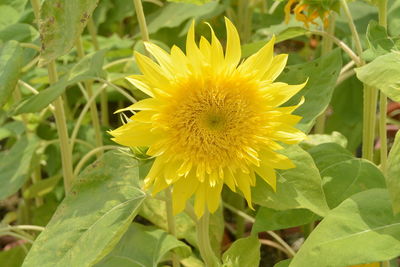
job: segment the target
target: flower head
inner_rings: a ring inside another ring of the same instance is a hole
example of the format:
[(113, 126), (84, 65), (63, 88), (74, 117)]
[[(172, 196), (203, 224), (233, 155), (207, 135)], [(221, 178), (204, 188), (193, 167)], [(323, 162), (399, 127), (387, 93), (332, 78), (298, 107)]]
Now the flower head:
[(226, 18), (227, 44), (225, 52), (211, 27), (211, 43), (202, 36), (198, 46), (195, 41), (195, 29), (193, 21), (187, 36), (186, 54), (179, 48), (173, 45), (170, 54), (150, 42), (145, 44), (147, 50), (151, 53), (158, 63), (143, 55), (135, 53), (137, 63), (143, 74), (130, 76), (126, 79), (151, 97), (118, 111), (138, 111), (127, 123), (110, 133), (114, 141), (125, 146), (149, 146), (147, 154), (155, 158), (154, 163), (145, 180), (145, 186), (152, 189), (153, 195), (170, 186), (172, 190), (174, 212), (179, 213), (184, 209), (186, 201), (195, 194), (195, 212), (200, 218), (206, 208), (213, 213), (219, 206), (221, 190), (225, 183), (234, 192), (238, 187), (251, 207), (251, 194), (250, 187), (256, 184), (256, 173), (275, 189), (276, 185), (275, 169), (293, 169), (294, 165), (287, 157), (275, 152), (283, 148), (278, 142), (290, 144), (299, 143), (306, 135), (293, 126), (302, 118), (291, 114), (299, 105), (287, 107), (279, 107), (306, 85), (291, 85), (274, 81), (286, 65), (287, 55), (273, 56), (274, 38), (255, 54), (240, 63), (241, 51), (239, 36), (236, 29), (230, 21)]
[(338, 11), (340, 8), (340, 4), (339, 0), (327, 0), (323, 1), (319, 0), (288, 0), (288, 1), (284, 8), (285, 14), (285, 22), (287, 23), (289, 22), (292, 10), (294, 12), (296, 20), (303, 22), (307, 29), (310, 25), (310, 23), (317, 25), (315, 21), (318, 17), (323, 21), (325, 29), (329, 23), (329, 18), (330, 12), (334, 11)]

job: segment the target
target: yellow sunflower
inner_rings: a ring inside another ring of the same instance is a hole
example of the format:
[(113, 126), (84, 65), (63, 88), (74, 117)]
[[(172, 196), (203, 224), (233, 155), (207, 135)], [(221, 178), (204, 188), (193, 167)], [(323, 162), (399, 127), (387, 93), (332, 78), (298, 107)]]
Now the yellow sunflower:
[(126, 79), (150, 97), (116, 112), (127, 111), (137, 111), (126, 124), (110, 132), (115, 142), (129, 147), (142, 146), (150, 147), (146, 153), (156, 159), (145, 180), (145, 188), (152, 188), (153, 195), (172, 186), (173, 207), (175, 215), (183, 210), (188, 199), (194, 194), (195, 198), (194, 206), (197, 217), (202, 217), (206, 207), (212, 213), (219, 207), (221, 190), (225, 183), (233, 192), (238, 187), (252, 208), (250, 186), (255, 186), (257, 173), (275, 190), (276, 186), (276, 178), (275, 169), (286, 169), (296, 167), (287, 157), (275, 152), (283, 147), (276, 142), (291, 144), (299, 143), (306, 135), (293, 126), (302, 118), (291, 114), (302, 102), (295, 106), (287, 107), (279, 107), (306, 85), (291, 85), (274, 81), (286, 65), (287, 55), (273, 56), (274, 38), (255, 54), (241, 62), (241, 47), (238, 32), (229, 20), (225, 18), (227, 33), (227, 44), (225, 52), (210, 25), (212, 38), (210, 43), (204, 36), (200, 38), (199, 47), (195, 41), (195, 26), (193, 21), (187, 36), (185, 55), (180, 48), (173, 46), (170, 53), (151, 43), (145, 43), (146, 48), (159, 63), (139, 53), (135, 53), (136, 61), (143, 75), (132, 75)]

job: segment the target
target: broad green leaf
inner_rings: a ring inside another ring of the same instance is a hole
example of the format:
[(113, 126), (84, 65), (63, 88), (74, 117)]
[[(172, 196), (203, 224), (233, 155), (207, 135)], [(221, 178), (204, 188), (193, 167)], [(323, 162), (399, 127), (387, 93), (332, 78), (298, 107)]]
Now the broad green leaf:
[(348, 142), (347, 148), (354, 154), (361, 143), (362, 135), (363, 104), (363, 84), (354, 76), (342, 82), (337, 88), (336, 86), (330, 105), (332, 110), (333, 110), (331, 115), (327, 117), (326, 126), (326, 132), (338, 131), (347, 138)]
[(52, 85), (48, 88), (40, 92), (39, 94), (32, 96), (19, 104), (16, 108), (14, 112), (15, 115), (26, 113), (36, 112), (40, 111), (51, 103), (65, 91), (67, 87), (79, 82), (96, 78), (97, 77), (104, 77), (104, 72), (102, 69), (105, 52), (103, 49), (93, 54), (87, 55), (83, 58), (61, 79), (56, 83)]
[(256, 185), (252, 190), (252, 200), (256, 203), (262, 206), (278, 210), (299, 209), (308, 209), (321, 216), (324, 216), (329, 210), (322, 187), (322, 182), (317, 168), (311, 156), (299, 147), (300, 146), (292, 145), (279, 152), (289, 157), (296, 166), (295, 168), (287, 170), (281, 170), (277, 171), (277, 188), (276, 192), (260, 178), (257, 179)]
[(194, 256), (193, 255), (187, 258), (183, 259), (180, 261), (183, 266), (188, 267), (204, 267), (204, 263), (200, 260)]
[(159, 263), (169, 259), (168, 254), (173, 249), (181, 258), (185, 258), (189, 256), (191, 252), (190, 247), (184, 243), (178, 240), (173, 236), (162, 230), (151, 226), (145, 226), (135, 223), (133, 223), (113, 250), (99, 263), (94, 266), (97, 267), (139, 267), (144, 266), (153, 267), (157, 267)]
[(369, 47), (363, 54), (363, 58), (368, 61), (372, 60), (379, 56), (384, 55), (390, 52), (395, 46), (395, 42), (388, 36), (385, 27), (381, 26), (375, 21), (371, 21), (368, 26), (367, 30), (367, 34), (366, 36), (368, 41)]
[(0, 45), (0, 108), (6, 103), (8, 99), (11, 95), (14, 90), (19, 78), (20, 74), (20, 70), (22, 67), (23, 61), (22, 54), (22, 49), (16, 41), (10, 41), (2, 46)]
[(2, 151), (0, 154), (0, 185), (0, 200), (4, 199), (18, 191), (29, 177), (29, 173), (30, 163), (33, 155), (37, 147), (38, 143), (38, 139), (35, 137), (28, 137), (24, 136), (17, 141), (9, 151)]
[(266, 231), (271, 231), (290, 228), (307, 224), (321, 218), (310, 211), (306, 209), (296, 209), (280, 211), (264, 207), (260, 207), (257, 213), (255, 222), (252, 228), (252, 233), (256, 233)]
[(290, 265), (294, 267), (346, 266), (388, 260), (398, 256), (400, 252), (400, 215), (393, 216), (389, 196), (387, 191), (383, 189), (372, 189), (357, 194), (341, 203), (338, 207), (332, 210), (319, 224), (307, 239), (293, 259)]
[(41, 36), (42, 47), (40, 64), (44, 65), (57, 58), (68, 53), (72, 47), (74, 47), (76, 40), (81, 34), (86, 25), (88, 20), (96, 6), (97, 6), (98, 0), (60, 0), (56, 1), (50, 0), (45, 0), (42, 5), (41, 10), (41, 20), (39, 29)]
[(200, 5), (205, 4), (213, 0), (168, 0), (166, 1), (173, 2), (184, 3), (195, 4)]
[(370, 63), (362, 67), (356, 69), (357, 77), (364, 83), (372, 87), (377, 88), (381, 90), (390, 98), (395, 101), (400, 102), (400, 52), (392, 52), (385, 55), (378, 57)]
[(20, 16), (19, 12), (16, 9), (9, 5), (5, 5), (0, 3), (0, 29), (4, 28), (17, 22)]
[(248, 237), (239, 239), (234, 242), (230, 247), (223, 255), (222, 259), (224, 264), (223, 266), (230, 267), (258, 267), (260, 260), (260, 243), (257, 236), (250, 236)]
[(22, 13), (23, 12), (28, 1), (29, 0), (0, 0), (0, 5), (7, 5), (13, 7), (14, 9), (20, 13)]
[(398, 131), (395, 140), (388, 157), (388, 166), (387, 181), (386, 179), (388, 189), (392, 202), (393, 210), (396, 214), (400, 212), (400, 131)]
[(19, 245), (9, 250), (5, 251), (4, 250), (0, 251), (0, 262), (2, 266), (7, 267), (19, 267), (21, 266), (26, 254), (23, 248)]
[(190, 19), (198, 18), (207, 14), (213, 12), (219, 8), (219, 5), (217, 1), (213, 1), (206, 4), (199, 6), (194, 4), (184, 3), (169, 3), (164, 6), (155, 16), (154, 14), (154, 19), (148, 22), (148, 29), (149, 33), (153, 33), (157, 32), (160, 28), (173, 28), (179, 26), (184, 22)]
[[(145, 218), (158, 227), (167, 231), (168, 230), (166, 212), (165, 201), (159, 200), (152, 198), (146, 198), (142, 207), (139, 213), (139, 215)], [(195, 246), (197, 245), (196, 228), (194, 221), (185, 213), (180, 213), (175, 216), (176, 226), (176, 235), (178, 239), (186, 239), (191, 245)]]
[(363, 159), (356, 158), (349, 152), (338, 144), (330, 143), (326, 143), (312, 148), (308, 151), (313, 158), (322, 178), (323, 187), (327, 202), (330, 208), (334, 208), (347, 198), (354, 194), (368, 189), (379, 188), (385, 188), (386, 186), (384, 177), (380, 170), (372, 163)]
[(13, 24), (0, 30), (0, 41), (7, 42), (5, 41), (15, 40), (19, 42), (31, 42), (38, 38), (39, 34), (35, 28), (28, 24), (16, 23), (18, 24)]
[(86, 267), (91, 266), (101, 260), (118, 242), (128, 228), (145, 198), (145, 194), (138, 187), (138, 172), (137, 161), (119, 152), (114, 151), (107, 153), (99, 160), (90, 166), (77, 178), (70, 193), (62, 202), (43, 232), (37, 238), (25, 260), (23, 266), (49, 266), (66, 267), (75, 266)]
[(307, 150), (318, 145), (325, 143), (336, 143), (341, 146), (345, 148), (346, 148), (347, 144), (347, 139), (340, 133), (335, 131), (330, 134), (312, 134), (308, 135), (306, 140), (303, 141), (300, 145), (303, 149)]
[[(278, 43), (291, 39), (304, 35), (309, 32), (307, 29), (300, 27), (291, 27), (281, 31), (276, 37), (276, 39), (275, 43)], [(242, 45), (242, 57), (246, 58), (255, 53), (260, 49), (266, 44), (266, 41), (259, 41), (251, 43)]]
[(305, 98), (305, 103), (297, 109), (294, 113), (303, 117), (297, 127), (307, 132), (311, 130), (315, 120), (318, 116), (324, 112), (328, 105), (332, 96), (335, 85), (342, 66), (342, 60), (340, 50), (337, 49), (327, 55), (307, 63), (289, 66), (278, 79), (281, 81), (291, 84), (299, 84), (303, 83), (308, 79), (307, 85), (295, 96), (288, 101), (285, 105), (293, 105), (297, 104), (303, 95)]
[(283, 260), (275, 264), (274, 267), (289, 267), (290, 262), (291, 264), (292, 259), (285, 259), (287, 260)]

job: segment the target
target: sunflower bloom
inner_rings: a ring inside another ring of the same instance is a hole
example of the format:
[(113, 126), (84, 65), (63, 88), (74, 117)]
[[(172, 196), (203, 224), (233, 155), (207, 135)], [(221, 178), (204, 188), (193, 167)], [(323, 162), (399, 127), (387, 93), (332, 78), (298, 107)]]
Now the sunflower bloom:
[(150, 147), (146, 153), (156, 159), (145, 180), (145, 188), (152, 188), (153, 195), (172, 186), (173, 208), (175, 215), (183, 210), (186, 202), (191, 196), (195, 195), (194, 207), (197, 216), (201, 218), (206, 208), (211, 212), (215, 212), (219, 206), (221, 190), (225, 184), (234, 192), (238, 187), (251, 207), (251, 187), (256, 185), (256, 173), (275, 190), (276, 186), (276, 178), (275, 169), (287, 169), (296, 167), (287, 157), (275, 152), (283, 147), (276, 142), (296, 144), (305, 138), (305, 134), (293, 127), (302, 117), (291, 114), (302, 102), (295, 106), (287, 107), (279, 107), (306, 85), (291, 85), (274, 81), (286, 65), (287, 55), (273, 56), (274, 38), (255, 54), (240, 63), (241, 49), (238, 32), (229, 20), (225, 19), (227, 31), (227, 45), (225, 51), (211, 28), (211, 42), (202, 36), (198, 46), (195, 41), (195, 29), (193, 21), (187, 36), (186, 54), (174, 45), (169, 54), (151, 42), (145, 44), (147, 50), (151, 53), (158, 63), (140, 53), (135, 53), (136, 61), (143, 75), (133, 75), (126, 79), (150, 97), (117, 112), (130, 110), (136, 112), (126, 124), (110, 132), (115, 142), (129, 147), (142, 146)]
[(317, 0), (289, 0), (284, 8), (285, 16), (285, 22), (288, 23), (293, 9), (296, 20), (303, 22), (306, 27), (309, 28), (310, 24), (319, 25), (315, 21), (319, 16), (323, 22), (325, 28), (327, 28), (329, 24), (329, 16), (331, 11), (337, 11), (340, 7), (340, 3), (336, 0), (332, 0), (329, 2), (322, 3), (324, 2)]

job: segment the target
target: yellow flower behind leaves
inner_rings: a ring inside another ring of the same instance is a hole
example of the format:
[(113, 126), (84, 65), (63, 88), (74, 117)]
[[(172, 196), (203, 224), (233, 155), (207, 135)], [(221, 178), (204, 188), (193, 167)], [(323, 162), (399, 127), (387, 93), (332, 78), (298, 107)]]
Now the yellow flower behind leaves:
[(315, 21), (319, 16), (323, 22), (325, 28), (327, 28), (329, 23), (329, 18), (330, 12), (334, 11), (338, 12), (340, 8), (340, 4), (339, 0), (288, 0), (288, 1), (284, 8), (285, 14), (285, 22), (288, 23), (293, 9), (296, 20), (303, 22), (306, 27), (309, 28), (310, 24), (318, 25)]
[(155, 194), (171, 186), (174, 214), (183, 210), (188, 199), (195, 194), (195, 211), (198, 217), (202, 216), (206, 207), (210, 212), (215, 212), (219, 206), (221, 190), (225, 183), (234, 192), (238, 187), (251, 207), (251, 187), (256, 185), (256, 173), (261, 177), (275, 190), (276, 178), (275, 169), (287, 169), (296, 167), (287, 157), (275, 152), (283, 147), (276, 142), (291, 144), (299, 143), (306, 135), (293, 126), (302, 118), (291, 114), (302, 102), (295, 106), (287, 107), (279, 107), (306, 85), (291, 85), (274, 81), (286, 65), (287, 55), (273, 56), (274, 38), (255, 54), (241, 62), (241, 48), (238, 32), (229, 20), (225, 19), (227, 31), (227, 43), (225, 54), (219, 41), (211, 28), (211, 42), (201, 36), (199, 47), (195, 41), (195, 29), (193, 21), (187, 36), (185, 55), (180, 48), (173, 46), (170, 53), (151, 43), (145, 43), (146, 48), (159, 63), (139, 53), (135, 53), (136, 61), (143, 75), (134, 75), (126, 78), (150, 97), (119, 111), (138, 111), (127, 123), (110, 133), (114, 141), (125, 146), (149, 146), (147, 154), (155, 158), (154, 163), (145, 180), (145, 186)]

